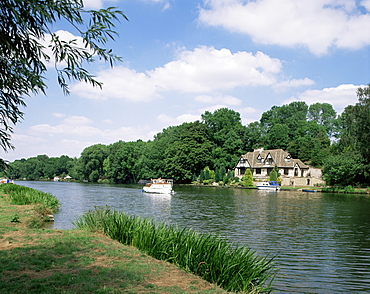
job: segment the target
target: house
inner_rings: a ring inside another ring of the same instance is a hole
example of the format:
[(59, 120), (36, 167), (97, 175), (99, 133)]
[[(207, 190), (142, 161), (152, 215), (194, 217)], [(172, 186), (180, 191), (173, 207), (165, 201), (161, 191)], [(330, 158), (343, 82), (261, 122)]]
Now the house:
[(315, 169), (303, 163), (301, 160), (292, 158), (290, 154), (282, 149), (265, 150), (261, 148), (253, 150), (255, 151), (249, 152), (244, 155), (242, 155), (234, 169), (235, 176), (241, 178), (245, 173), (247, 169), (251, 169), (253, 176), (257, 182), (267, 180), (270, 173), (276, 165), (278, 168), (278, 173), (280, 174), (281, 184), (285, 186), (293, 186), (297, 185), (302, 186), (313, 186), (316, 184), (325, 182), (321, 178), (321, 169)]

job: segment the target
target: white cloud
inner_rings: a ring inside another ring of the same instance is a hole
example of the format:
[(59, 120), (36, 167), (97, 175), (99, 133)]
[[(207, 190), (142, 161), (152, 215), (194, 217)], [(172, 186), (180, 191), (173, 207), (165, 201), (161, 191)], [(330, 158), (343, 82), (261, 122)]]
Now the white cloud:
[(163, 8), (161, 9), (166, 10), (171, 8), (171, 5), (169, 1), (165, 0), (141, 0), (145, 2), (163, 4)]
[(241, 86), (249, 86), (270, 85), (274, 83), (276, 74), (280, 72), (282, 66), (279, 60), (270, 57), (259, 51), (254, 55), (248, 52), (238, 52), (233, 54), (230, 50), (225, 48), (218, 50), (211, 47), (202, 46), (191, 51), (182, 51), (176, 60), (169, 63), (148, 73), (151, 78), (156, 81), (162, 91), (175, 90), (185, 92), (202, 93), (211, 91), (231, 89)]
[(156, 86), (151, 78), (146, 73), (139, 73), (134, 70), (129, 69), (122, 66), (117, 67), (102, 71), (97, 75), (96, 79), (103, 83), (103, 89), (98, 88), (82, 82), (71, 87), (71, 91), (84, 98), (96, 100), (106, 100), (109, 98), (113, 98), (124, 99), (138, 102), (151, 100), (155, 98), (159, 98), (159, 96), (156, 92)]
[(230, 106), (235, 106), (243, 104), (241, 99), (228, 95), (224, 96), (215, 96), (205, 95), (195, 96), (194, 100), (198, 102), (211, 104), (220, 103), (224, 103)]
[(370, 0), (364, 0), (359, 3), (368, 11), (370, 11)]
[(200, 113), (204, 113), (206, 111), (213, 112), (219, 109), (224, 108), (229, 108), (225, 105), (219, 104), (215, 105), (214, 105), (204, 108), (200, 109), (199, 111)]
[(275, 89), (283, 89), (281, 90), (288, 88), (294, 88), (304, 86), (314, 85), (312, 84), (316, 83), (312, 80), (308, 78), (304, 78), (306, 79), (293, 79), (280, 82), (275, 85), (274, 86)]
[(358, 49), (370, 44), (370, 35), (362, 33), (370, 30), (369, 0), (363, 1), (362, 5), (368, 10), (366, 14), (362, 14), (360, 5), (354, 0), (313, 0), (309, 1), (283, 0), (206, 0), (205, 7), (199, 10), (199, 22), (212, 26), (220, 26), (230, 31), (250, 35), (254, 42), (262, 44), (271, 44), (290, 47), (295, 46), (306, 46), (312, 53), (319, 55), (327, 53), (328, 49), (333, 46), (341, 48)]
[(243, 125), (247, 125), (252, 122), (257, 121), (260, 119), (261, 115), (264, 111), (251, 107), (246, 107), (236, 110), (240, 113)]
[(341, 113), (346, 106), (355, 104), (359, 101), (356, 94), (356, 90), (360, 87), (365, 87), (363, 86), (358, 86), (351, 84), (344, 84), (336, 87), (325, 88), (321, 90), (308, 90), (300, 94), (296, 97), (292, 97), (288, 100), (287, 100), (282, 104), (287, 104), (293, 101), (305, 101), (309, 105), (316, 103), (327, 103), (331, 104), (338, 113)]
[(30, 133), (34, 137), (42, 137), (46, 139), (50, 137), (55, 138), (62, 136), (66, 139), (79, 141), (82, 138), (91, 138), (91, 141), (99, 142), (100, 141), (107, 144), (121, 140), (128, 141), (136, 140), (139, 138), (146, 140), (153, 138), (149, 134), (150, 130), (148, 126), (120, 127), (115, 129), (99, 128), (92, 126), (93, 121), (87, 117), (81, 116), (68, 116), (59, 124), (54, 125), (46, 124), (39, 124), (30, 127)]
[[(72, 92), (89, 99), (102, 100), (113, 98), (135, 101), (148, 101), (160, 98), (165, 92), (176, 91), (186, 93), (193, 93), (206, 94), (248, 86), (274, 86), (280, 78), (282, 68), (282, 64), (280, 60), (269, 56), (261, 52), (253, 53), (242, 51), (233, 53), (228, 49), (218, 49), (203, 46), (195, 49), (193, 51), (183, 50), (179, 53), (177, 59), (153, 70), (145, 72), (140, 72), (121, 66), (99, 72), (96, 79), (103, 82), (103, 90), (81, 82), (70, 88)], [(307, 84), (308, 79), (287, 81), (285, 83), (298, 84)], [(228, 103), (232, 106), (239, 102), (235, 99), (231, 99)]]
[(84, 8), (91, 9), (98, 9), (103, 8), (104, 4), (104, 2), (110, 3), (115, 2), (117, 2), (117, 0), (83, 0), (84, 6)]
[[(75, 45), (73, 46), (80, 48), (85, 48), (82, 37), (73, 35), (73, 34), (67, 31), (63, 30), (59, 30), (54, 33), (59, 37), (59, 39), (62, 41), (68, 42), (74, 40), (75, 40)], [(47, 67), (52, 68), (55, 66), (55, 59), (52, 50), (52, 48), (48, 46), (51, 44), (51, 36), (50, 34), (46, 34), (43, 40), (40, 40), (40, 43), (45, 47), (44, 51), (50, 58), (49, 62), (45, 62), (45, 63)], [(63, 62), (59, 64), (62, 66), (66, 66), (66, 62)]]
[(59, 118), (65, 117), (66, 115), (67, 114), (57, 113), (52, 113), (53, 116)]
[(165, 114), (161, 114), (157, 116), (157, 120), (168, 125), (180, 125), (185, 122), (193, 122), (197, 120), (200, 120), (200, 115), (187, 114), (183, 114), (176, 117), (173, 117)]

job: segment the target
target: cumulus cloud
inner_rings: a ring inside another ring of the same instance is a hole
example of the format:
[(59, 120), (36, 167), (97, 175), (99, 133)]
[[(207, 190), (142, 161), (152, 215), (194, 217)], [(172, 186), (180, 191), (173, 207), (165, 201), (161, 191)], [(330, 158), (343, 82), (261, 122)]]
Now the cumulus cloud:
[(43, 136), (47, 135), (51, 137), (62, 135), (68, 137), (85, 138), (90, 137), (97, 141), (108, 142), (106, 143), (120, 140), (124, 140), (128, 141), (135, 140), (140, 137), (147, 137), (143, 136), (143, 132), (148, 132), (149, 130), (147, 126), (142, 127), (138, 126), (132, 127), (122, 127), (115, 129), (103, 129), (92, 126), (93, 122), (92, 120), (84, 116), (68, 116), (59, 124), (54, 125), (46, 124), (40, 124), (30, 127), (31, 133), (37, 136)]
[[(73, 34), (67, 31), (63, 30), (59, 30), (54, 33), (59, 37), (59, 39), (62, 41), (68, 42), (74, 40), (75, 40), (75, 44), (74, 46), (78, 48), (85, 48), (82, 37), (73, 35)], [(43, 40), (40, 40), (40, 43), (45, 47), (44, 51), (50, 58), (47, 63), (46, 61), (45, 63), (47, 67), (51, 68), (55, 66), (55, 59), (52, 50), (52, 48), (48, 46), (51, 44), (51, 36), (50, 34), (46, 34)], [(59, 64), (62, 66), (66, 66), (66, 62)]]
[(154, 3), (163, 4), (163, 8), (161, 9), (166, 10), (171, 8), (171, 5), (169, 1), (165, 0), (142, 0), (142, 1), (150, 3)]
[(370, 35), (362, 33), (370, 30), (370, 7), (369, 0), (360, 2), (353, 0), (318, 0), (308, 1), (286, 0), (207, 0), (204, 7), (199, 10), (199, 22), (211, 26), (220, 26), (230, 31), (248, 35), (257, 43), (264, 44), (270, 44), (290, 47), (295, 46), (306, 46), (313, 54), (320, 55), (327, 53), (329, 48), (333, 47), (355, 49), (370, 45)]
[(233, 54), (230, 50), (225, 48), (218, 50), (211, 47), (202, 46), (191, 51), (182, 51), (177, 60), (168, 63), (162, 67), (157, 68), (149, 73), (150, 77), (157, 82), (161, 90), (176, 90), (186, 92), (200, 93), (205, 92), (230, 89), (240, 86), (255, 85), (272, 85), (275, 81), (275, 75), (280, 72), (282, 66), (279, 60), (270, 57), (262, 52), (258, 52), (254, 55), (248, 52), (238, 52)]
[(365, 87), (363, 86), (358, 86), (351, 84), (344, 84), (337, 87), (325, 88), (321, 90), (308, 90), (300, 94), (296, 97), (292, 97), (288, 100), (282, 104), (287, 104), (293, 101), (305, 101), (309, 105), (316, 103), (327, 103), (331, 104), (338, 113), (341, 113), (346, 106), (355, 104), (359, 101), (356, 94), (356, 90), (360, 87)]
[(117, 67), (102, 71), (97, 75), (96, 79), (103, 83), (103, 91), (101, 89), (82, 82), (71, 87), (71, 91), (84, 98), (96, 100), (106, 100), (109, 98), (116, 98), (140, 102), (143, 101), (148, 101), (160, 97), (156, 90), (156, 83), (145, 73), (140, 73), (122, 66)]
[(91, 9), (98, 9), (103, 8), (105, 2), (106, 3), (110, 3), (117, 2), (117, 0), (83, 0), (84, 6), (84, 8)]
[[(278, 83), (281, 78), (282, 64), (280, 60), (269, 56), (261, 52), (253, 53), (242, 51), (234, 53), (225, 48), (218, 50), (212, 47), (201, 46), (192, 50), (181, 50), (175, 60), (149, 71), (140, 72), (121, 66), (102, 71), (97, 74), (97, 80), (103, 82), (103, 91), (84, 83), (80, 83), (72, 87), (71, 91), (81, 96), (90, 99), (103, 100), (114, 98), (136, 101), (148, 101), (159, 98), (166, 92), (175, 91), (186, 93), (193, 93), (206, 94), (248, 86), (272, 86)], [(307, 84), (308, 80), (301, 80), (285, 81), (288, 86), (289, 82), (293, 85), (299, 84)], [(236, 99), (231, 99), (228, 103), (237, 103)]]
[(275, 85), (274, 86), (275, 89), (279, 89), (283, 90), (289, 88), (293, 88), (312, 85), (316, 82), (308, 78), (304, 78), (306, 79), (295, 79), (287, 80), (280, 82)]
[(224, 103), (230, 106), (237, 106), (242, 104), (242, 100), (239, 100), (241, 99), (229, 95), (221, 96), (200, 95), (199, 95), (194, 98), (194, 100), (198, 102), (211, 104), (220, 103)]
[(165, 123), (169, 125), (180, 125), (185, 122), (193, 122), (197, 120), (200, 120), (200, 115), (187, 114), (183, 114), (175, 117), (164, 114), (161, 114), (157, 116), (157, 120), (160, 122)]

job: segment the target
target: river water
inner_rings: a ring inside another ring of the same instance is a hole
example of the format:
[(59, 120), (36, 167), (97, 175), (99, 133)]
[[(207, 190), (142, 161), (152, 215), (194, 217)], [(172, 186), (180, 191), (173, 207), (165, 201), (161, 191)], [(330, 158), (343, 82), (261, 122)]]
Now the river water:
[(279, 270), (274, 286), (275, 293), (370, 293), (370, 197), (363, 195), (351, 195), (301, 192), (293, 191), (265, 192), (256, 190), (203, 187), (174, 186), (175, 195), (152, 195), (141, 192), (141, 186), (103, 185), (84, 183), (40, 182), (18, 182), (16, 183), (53, 194), (61, 201), (61, 209), (55, 216), (54, 229), (70, 229), (74, 227), (72, 223), (78, 216), (97, 206), (108, 205), (117, 210), (174, 224), (184, 227), (190, 227), (202, 232), (211, 232), (219, 234), (233, 242), (249, 246), (262, 256), (275, 256), (275, 265)]

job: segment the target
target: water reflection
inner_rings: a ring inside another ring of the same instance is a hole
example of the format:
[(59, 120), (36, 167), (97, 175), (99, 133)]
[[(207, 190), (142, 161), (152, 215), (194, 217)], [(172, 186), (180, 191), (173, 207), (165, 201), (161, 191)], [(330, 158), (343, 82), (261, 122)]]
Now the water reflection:
[(275, 262), (280, 271), (275, 285), (277, 293), (370, 293), (370, 202), (367, 196), (339, 195), (285, 191), (264, 193), (256, 190), (240, 189), (225, 189), (210, 187), (197, 187), (175, 186), (175, 194), (165, 196), (142, 193), (141, 186), (117, 186), (70, 183), (19, 182), (21, 184), (54, 194), (62, 201), (61, 211), (55, 215), (55, 229), (69, 229), (73, 227), (72, 222), (77, 216), (97, 206), (107, 205), (130, 214), (148, 217), (185, 227), (191, 227), (205, 233), (212, 232), (222, 235), (234, 242), (248, 245), (262, 255), (276, 256)]

